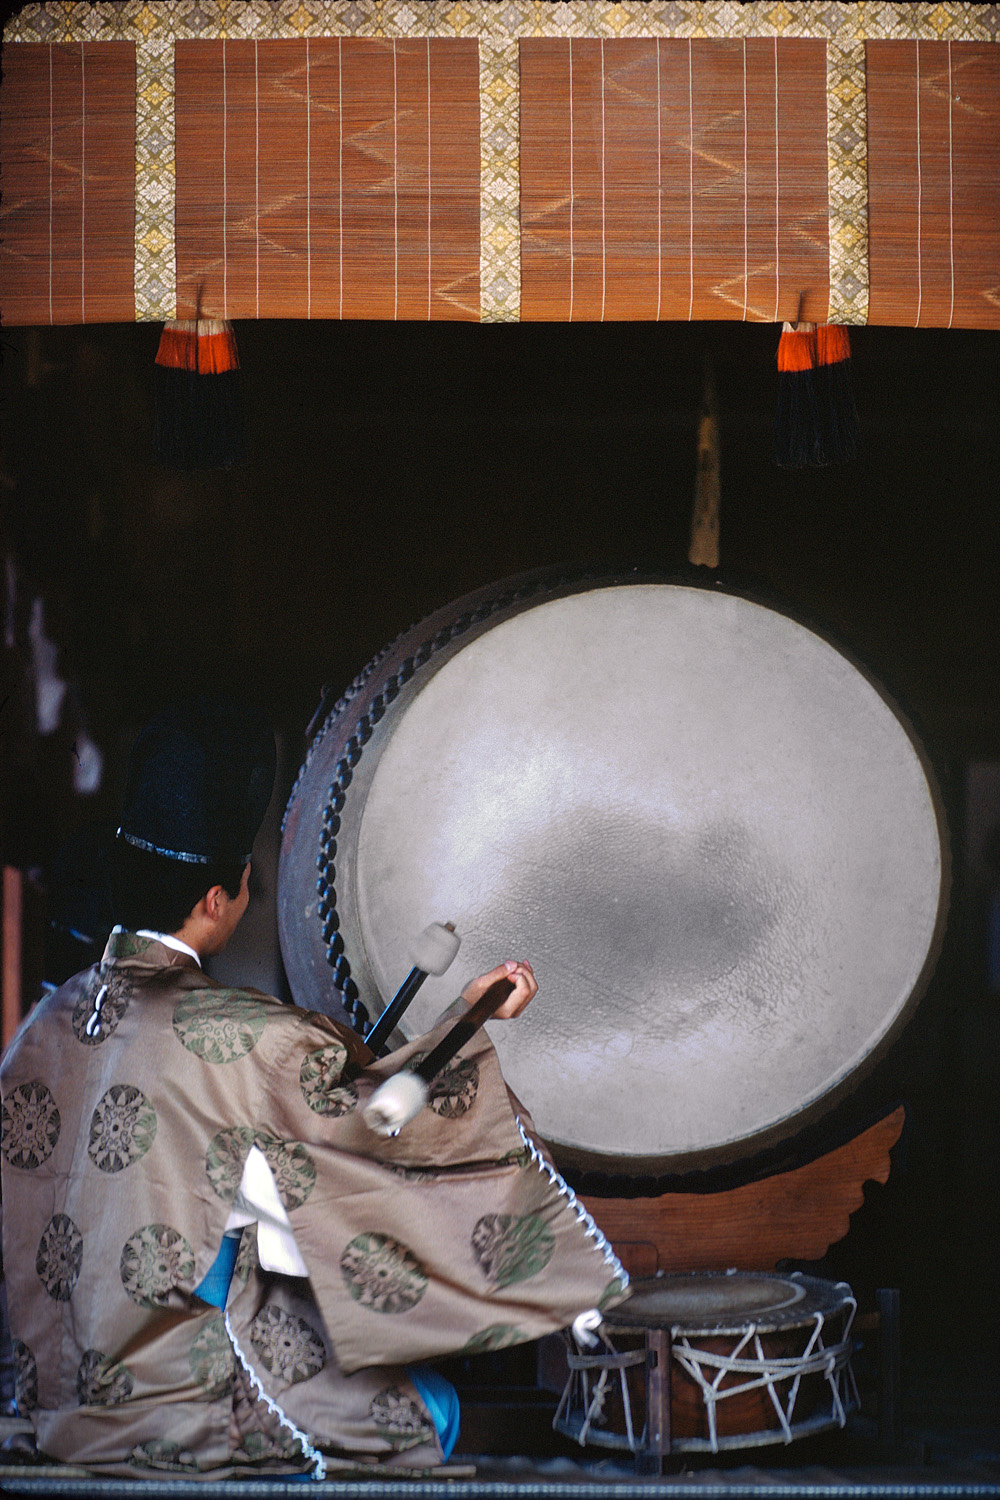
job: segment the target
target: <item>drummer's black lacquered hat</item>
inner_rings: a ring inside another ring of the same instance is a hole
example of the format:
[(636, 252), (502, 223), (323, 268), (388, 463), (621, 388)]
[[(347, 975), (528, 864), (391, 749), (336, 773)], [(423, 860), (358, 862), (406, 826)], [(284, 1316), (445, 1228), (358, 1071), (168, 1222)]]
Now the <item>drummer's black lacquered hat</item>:
[(161, 712), (140, 732), (130, 758), (119, 836), (132, 846), (165, 857), (194, 864), (229, 863), (246, 864), (272, 792), (275, 772), (274, 734), (262, 715), (252, 708), (226, 699), (199, 697), (179, 703)]

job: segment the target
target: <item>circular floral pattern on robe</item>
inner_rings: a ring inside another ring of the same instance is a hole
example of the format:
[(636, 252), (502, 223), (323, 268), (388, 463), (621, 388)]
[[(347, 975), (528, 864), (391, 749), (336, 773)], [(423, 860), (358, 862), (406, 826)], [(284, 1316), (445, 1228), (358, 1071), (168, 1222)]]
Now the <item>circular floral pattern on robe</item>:
[(528, 1279), (542, 1271), (552, 1257), (555, 1238), (540, 1216), (528, 1215), (516, 1217), (506, 1214), (489, 1214), (480, 1218), (473, 1229), (472, 1250), (487, 1279), (500, 1288)]
[(194, 1277), (194, 1257), (190, 1244), (178, 1230), (162, 1223), (153, 1223), (142, 1227), (130, 1236), (123, 1249), (120, 1260), (120, 1276), (127, 1295), (135, 1302), (144, 1307), (167, 1306), (170, 1291)]
[(213, 1190), (226, 1204), (231, 1204), (237, 1192), (248, 1154), (254, 1142), (255, 1131), (252, 1126), (232, 1126), (219, 1131), (211, 1140), (206, 1151), (206, 1172)]
[[(73, 1031), (79, 1041), (88, 1046), (100, 1044), (113, 1034), (128, 1008), (134, 988), (132, 976), (111, 970), (107, 975), (100, 972), (91, 978), (83, 995), (75, 1006), (72, 1017)], [(104, 992), (94, 1021), (96, 1001), (103, 987)]]
[(233, 1388), (235, 1355), (225, 1327), (224, 1317), (220, 1315), (207, 1321), (193, 1341), (189, 1353), (189, 1360), (192, 1373), (197, 1383), (203, 1387), (209, 1399), (214, 1400), (230, 1395)]
[(56, 1301), (68, 1301), (78, 1279), (82, 1263), (83, 1241), (80, 1231), (70, 1217), (58, 1212), (50, 1220), (41, 1237), (36, 1258), (36, 1270), (48, 1294)]
[[(474, 1059), (456, 1058), (447, 1064), (438, 1076), (429, 1092), (428, 1103), (435, 1113), (446, 1118), (456, 1118), (468, 1112), (477, 1097), (479, 1086), (479, 1068)], [(414, 1070), (427, 1054), (419, 1052), (411, 1058), (408, 1066)]]
[(405, 1246), (381, 1234), (368, 1232), (357, 1236), (345, 1247), (340, 1260), (342, 1274), (350, 1295), (363, 1306), (374, 1312), (390, 1314), (406, 1313), (420, 1301), (427, 1287), (428, 1279), (421, 1264)]
[(304, 1319), (275, 1307), (265, 1307), (256, 1316), (251, 1324), (249, 1334), (251, 1343), (264, 1367), (283, 1384), (295, 1384), (310, 1379), (324, 1368), (327, 1359), (324, 1344), (318, 1332)]
[(209, 1063), (226, 1064), (243, 1057), (253, 1050), (263, 1033), (269, 1013), (269, 1006), (237, 989), (196, 990), (184, 997), (175, 1008), (172, 1019), (175, 1033), (186, 1049)]
[(194, 1454), (188, 1450), (184, 1449), (174, 1440), (160, 1438), (147, 1440), (134, 1448), (129, 1456), (129, 1463), (140, 1468), (147, 1467), (185, 1472), (197, 1471), (198, 1465)]
[(59, 1138), (61, 1126), (60, 1114), (52, 1094), (40, 1079), (16, 1086), (4, 1100), (0, 1125), (0, 1146), (7, 1161), (13, 1166), (30, 1170), (38, 1167), (50, 1156)]
[(116, 1406), (126, 1402), (133, 1390), (134, 1378), (131, 1371), (123, 1364), (110, 1358), (99, 1351), (91, 1349), (84, 1354), (77, 1373), (76, 1387), (80, 1405)]
[(36, 1360), (29, 1346), (15, 1336), (12, 1340), (12, 1350), (15, 1366), (15, 1398), (18, 1412), (21, 1416), (38, 1408), (38, 1377)]
[[(259, 1432), (249, 1432), (243, 1436), (240, 1446), (236, 1451), (236, 1457), (244, 1456), (250, 1463), (259, 1464), (272, 1459), (293, 1459), (303, 1457), (300, 1442), (281, 1428), (274, 1434)], [(290, 1479), (295, 1476), (283, 1476)]]
[(508, 1347), (526, 1340), (528, 1336), (514, 1325), (500, 1324), (493, 1324), (481, 1330), (470, 1338), (460, 1352), (466, 1355), (483, 1353)]
[(206, 1172), (213, 1190), (225, 1203), (232, 1203), (236, 1195), (250, 1149), (256, 1142), (263, 1154), (273, 1175), (277, 1192), (285, 1210), (289, 1211), (301, 1205), (308, 1197), (316, 1182), (316, 1167), (305, 1147), (300, 1142), (287, 1142), (270, 1135), (258, 1134), (252, 1126), (232, 1126), (218, 1132), (209, 1143), (206, 1154)]
[(315, 1185), (317, 1174), (315, 1165), (306, 1149), (300, 1142), (286, 1141), (267, 1135), (258, 1135), (258, 1143), (272, 1172), (280, 1200), (286, 1212), (297, 1208), (308, 1198)]
[(352, 1112), (358, 1103), (358, 1091), (353, 1083), (339, 1083), (348, 1058), (346, 1046), (335, 1042), (307, 1053), (301, 1063), (299, 1076), (300, 1088), (304, 1099), (310, 1109), (319, 1114), (337, 1117)]
[(431, 1437), (433, 1428), (417, 1404), (398, 1387), (389, 1386), (375, 1396), (370, 1405), (370, 1415), (381, 1436), (388, 1440), (394, 1447), (408, 1447)]
[(153, 1106), (140, 1090), (130, 1085), (119, 1084), (113, 1086), (102, 1096), (91, 1118), (88, 1146), (88, 1152), (95, 1165), (105, 1173), (117, 1173), (141, 1158), (152, 1145), (156, 1135), (157, 1119)]

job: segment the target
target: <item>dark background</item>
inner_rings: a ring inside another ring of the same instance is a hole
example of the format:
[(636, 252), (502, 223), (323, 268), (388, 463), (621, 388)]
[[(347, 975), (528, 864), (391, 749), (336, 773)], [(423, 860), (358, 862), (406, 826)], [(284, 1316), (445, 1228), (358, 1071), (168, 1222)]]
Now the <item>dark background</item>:
[[(871, 1188), (847, 1238), (819, 1269), (850, 1278), (864, 1295), (876, 1285), (902, 1286), (906, 1337), (941, 1334), (984, 1347), (1000, 1330), (994, 1265), (1000, 1212), (1000, 1002), (987, 971), (985, 906), (1000, 874), (990, 863), (989, 832), (1000, 820), (1000, 701), (997, 646), (1000, 346), (994, 333), (866, 328), (853, 332), (853, 381), (863, 429), (863, 454), (848, 466), (786, 472), (772, 464), (777, 329), (759, 325), (405, 325), (259, 322), (237, 326), (250, 456), (246, 466), (203, 475), (170, 474), (151, 463), (156, 325), (3, 330), (1, 534), (7, 569), (1, 727), (4, 860), (30, 871), (32, 921), (44, 935), (66, 838), (114, 818), (125, 751), (139, 723), (169, 697), (201, 687), (256, 697), (279, 727), (285, 752), (281, 796), (287, 794), (323, 684), (344, 688), (369, 658), (416, 619), (479, 585), (538, 565), (598, 561), (677, 571), (685, 566), (695, 479), (696, 432), (706, 358), (718, 389), (722, 473), (721, 578), (815, 624), (851, 651), (885, 685), (917, 727), (939, 779), (952, 837), (953, 888), (950, 926), (936, 976), (909, 1029), (866, 1096), (873, 1109), (905, 1098), (910, 1120), (886, 1189)], [(43, 738), (33, 730), (27, 632), (31, 600), (40, 596), (68, 691), (60, 730)], [(72, 792), (73, 749), (85, 731), (106, 761), (100, 791), (86, 798)], [(27, 965), (52, 971), (39, 937)]]

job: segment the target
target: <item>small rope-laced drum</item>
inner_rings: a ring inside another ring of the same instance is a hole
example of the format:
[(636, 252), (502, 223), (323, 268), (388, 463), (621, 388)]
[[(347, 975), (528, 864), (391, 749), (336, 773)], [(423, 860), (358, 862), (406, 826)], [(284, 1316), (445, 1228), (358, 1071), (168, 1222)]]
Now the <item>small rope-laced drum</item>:
[(650, 1397), (646, 1372), (652, 1331), (669, 1331), (670, 1377), (668, 1384), (670, 1448), (680, 1451), (710, 1451), (785, 1442), (844, 1424), (848, 1413), (858, 1402), (850, 1366), (851, 1327), (857, 1306), (848, 1286), (794, 1273), (789, 1277), (763, 1272), (693, 1272), (634, 1282), (630, 1300), (613, 1310), (601, 1331), (602, 1345), (593, 1352), (568, 1351), (569, 1375), (554, 1421), (556, 1429), (582, 1443), (641, 1452), (646, 1444)]
[(821, 636), (779, 612), (718, 588), (627, 578), (554, 579), (548, 573), (509, 580), (449, 605), (379, 655), (324, 718), (286, 810), (279, 882), (279, 918), (285, 966), (296, 1002), (337, 1015), (363, 1002), (374, 1019), (408, 973), (412, 941), (431, 922), (452, 920), (463, 940), (459, 960), (444, 978), (429, 977), (401, 1023), (405, 1036), (419, 1035), (454, 998), (463, 982), (507, 956), (533, 961), (540, 996), (516, 1024), (494, 1027), (504, 1074), (564, 1167), (662, 1175), (740, 1162), (790, 1137), (831, 1108), (892, 1044), (932, 965), (944, 914), (945, 861), (936, 794), (911, 733), (869, 678)]

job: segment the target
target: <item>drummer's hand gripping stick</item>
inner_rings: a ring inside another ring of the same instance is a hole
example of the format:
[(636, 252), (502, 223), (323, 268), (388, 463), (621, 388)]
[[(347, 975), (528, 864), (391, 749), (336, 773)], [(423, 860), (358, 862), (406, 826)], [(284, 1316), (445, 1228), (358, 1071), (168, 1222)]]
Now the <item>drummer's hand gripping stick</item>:
[(388, 1137), (396, 1134), (419, 1113), (426, 1103), (433, 1083), (449, 1062), (504, 1002), (514, 988), (514, 982), (506, 977), (493, 983), (469, 1009), (466, 1015), (457, 1020), (437, 1045), (413, 1071), (404, 1070), (385, 1080), (374, 1093), (363, 1112), (364, 1121), (375, 1134)]
[(428, 975), (440, 976), (444, 974), (457, 954), (461, 940), (452, 923), (441, 924), (436, 922), (426, 927), (416, 941), (411, 952), (413, 966), (394, 997), (364, 1039), (376, 1058), (383, 1051), (391, 1033)]

